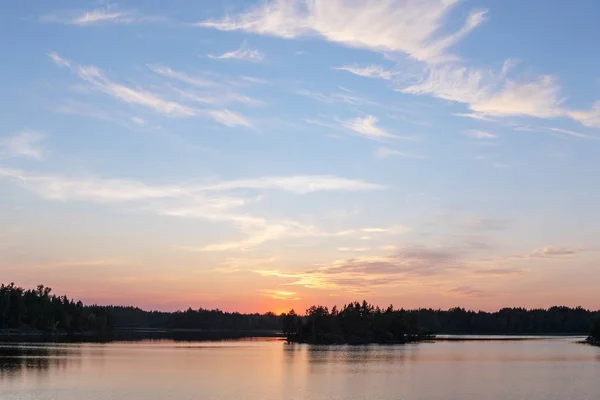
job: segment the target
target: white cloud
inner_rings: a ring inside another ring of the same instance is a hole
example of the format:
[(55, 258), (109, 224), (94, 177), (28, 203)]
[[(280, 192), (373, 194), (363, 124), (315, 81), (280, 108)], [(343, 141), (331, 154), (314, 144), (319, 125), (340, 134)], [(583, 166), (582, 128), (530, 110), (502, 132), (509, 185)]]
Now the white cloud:
[(397, 73), (387, 70), (380, 66), (372, 65), (365, 66), (363, 67), (355, 65), (351, 65), (347, 66), (337, 67), (333, 69), (339, 70), (346, 71), (351, 73), (362, 77), (373, 78), (378, 78), (386, 80), (391, 80)]
[(43, 22), (52, 22), (70, 25), (83, 26), (95, 26), (113, 24), (127, 24), (147, 22), (155, 22), (164, 20), (164, 18), (153, 16), (144, 15), (134, 10), (119, 10), (113, 5), (108, 4), (106, 7), (85, 11), (68, 11), (45, 15), (39, 18)]
[(568, 114), (569, 117), (579, 122), (584, 126), (591, 127), (600, 128), (600, 101), (596, 101), (593, 105), (590, 110), (577, 110), (569, 111)]
[(105, 22), (116, 23), (129, 23), (133, 22), (133, 20), (128, 13), (122, 12), (112, 12), (107, 9), (97, 9), (85, 13), (72, 19), (71, 23), (75, 25), (88, 25), (97, 24)]
[(494, 75), (492, 71), (476, 69), (472, 69), (462, 66), (457, 66), (453, 64), (432, 67), (427, 70), (426, 76), (417, 83), (402, 89), (401, 92), (418, 95), (428, 95), (447, 100), (470, 104), (473, 104), (483, 100), (488, 94), (492, 87), (496, 84)]
[(559, 98), (560, 88), (553, 77), (546, 75), (540, 77), (536, 80), (529, 82), (520, 83), (512, 81), (507, 81), (500, 91), (488, 95), (477, 101), (470, 104), (470, 109), (477, 113), (492, 116), (529, 116), (541, 118), (551, 118), (565, 115), (565, 112), (561, 108), (562, 99)]
[(182, 97), (188, 100), (203, 104), (210, 104), (214, 105), (219, 104), (240, 103), (253, 106), (259, 106), (264, 104), (261, 101), (239, 93), (231, 89), (231, 86), (215, 80), (209, 80), (174, 70), (167, 66), (157, 65), (148, 65), (148, 68), (157, 74), (167, 78), (179, 81), (204, 90), (211, 89), (209, 93), (204, 92), (201, 94), (188, 90), (183, 90), (172, 86), (172, 90)]
[[(167, 198), (190, 197), (195, 199), (209, 192), (219, 192), (242, 189), (261, 190), (280, 190), (298, 194), (329, 191), (361, 191), (383, 189), (384, 186), (359, 180), (355, 180), (329, 175), (313, 175), (275, 176), (245, 179), (219, 181), (209, 184), (185, 185), (181, 184), (169, 185), (150, 185), (137, 181), (118, 179), (107, 179), (90, 177), (80, 178), (72, 178), (54, 175), (35, 174), (20, 170), (0, 167), (0, 176), (17, 182), (44, 198), (56, 200), (87, 200), (97, 202), (120, 202)], [(227, 205), (241, 205), (237, 199), (227, 198)]]
[(214, 110), (208, 111), (208, 115), (216, 121), (230, 127), (237, 126), (251, 127), (252, 125), (250, 121), (245, 117), (240, 114), (230, 110), (224, 109), (222, 110)]
[(0, 138), (0, 158), (5, 157), (20, 157), (31, 158), (39, 160), (43, 159), (43, 154), (44, 152), (42, 148), (39, 144), (45, 137), (45, 135), (39, 132), (31, 131), (23, 131), (13, 136), (5, 138)]
[(289, 301), (294, 300), (300, 300), (301, 298), (297, 296), (296, 292), (280, 290), (262, 290), (261, 292), (266, 296), (274, 299), (281, 300), (285, 300)]
[(233, 59), (242, 60), (252, 62), (262, 62), (264, 58), (264, 54), (258, 50), (249, 48), (245, 42), (236, 50), (224, 53), (220, 55), (215, 55), (209, 54), (208, 57), (212, 59), (220, 60)]
[(148, 108), (165, 115), (175, 117), (188, 117), (196, 115), (197, 111), (192, 108), (186, 106), (172, 101), (166, 100), (151, 92), (132, 88), (115, 82), (105, 77), (101, 70), (94, 66), (84, 66), (76, 64), (64, 59), (54, 52), (48, 55), (57, 65), (71, 69), (79, 78), (89, 84), (90, 88), (96, 90), (100, 91), (112, 97), (127, 103), (140, 105)]
[(244, 76), (240, 78), (244, 81), (255, 84), (260, 84), (269, 85), (272, 83), (266, 80), (254, 77), (246, 76)]
[(342, 122), (342, 125), (346, 128), (367, 139), (376, 140), (396, 139), (399, 137), (378, 126), (378, 120), (375, 116), (369, 115), (363, 118), (359, 117), (355, 119)]
[(224, 181), (203, 187), (203, 190), (219, 191), (241, 189), (278, 189), (300, 194), (306, 194), (323, 191), (358, 191), (384, 189), (384, 186), (359, 180), (355, 180), (329, 175), (300, 175), (296, 176), (274, 176), (261, 178)]
[(463, 134), (469, 137), (476, 139), (493, 139), (497, 138), (497, 135), (491, 133), (486, 131), (476, 130), (470, 130), (463, 133)]
[(392, 156), (397, 156), (405, 158), (422, 158), (422, 156), (415, 155), (398, 150), (383, 146), (381, 146), (377, 148), (375, 152), (375, 156), (379, 158), (386, 158)]
[(564, 135), (582, 139), (596, 139), (596, 137), (567, 129), (551, 127), (523, 125), (520, 125), (513, 128), (518, 131), (535, 132), (546, 132), (554, 134)]
[(200, 78), (191, 76), (187, 74), (177, 71), (172, 70), (170, 67), (161, 65), (148, 65), (148, 68), (155, 73), (162, 76), (181, 81), (193, 86), (202, 87), (206, 87), (213, 86), (216, 84), (212, 81), (210, 81)]
[(342, 94), (341, 92), (327, 94), (323, 93), (310, 91), (306, 90), (297, 90), (296, 94), (307, 97), (311, 98), (320, 102), (332, 104), (335, 103), (344, 103), (356, 106), (365, 105), (375, 105), (375, 103), (367, 99), (362, 98), (356, 95), (352, 91), (344, 90)]
[[(450, 63), (438, 66), (429, 67), (424, 77), (418, 82), (398, 90), (404, 93), (419, 95), (425, 95), (466, 104), (471, 113), (459, 113), (454, 115), (487, 121), (504, 117), (531, 117), (545, 119), (563, 117), (570, 118), (586, 126), (593, 127), (600, 127), (600, 102), (594, 104), (590, 110), (571, 110), (564, 106), (564, 98), (560, 96), (561, 88), (556, 79), (550, 75), (541, 75), (528, 80), (512, 80), (507, 78), (507, 74), (512, 70), (515, 62), (507, 59), (499, 73), (491, 70), (471, 68)], [(572, 136), (584, 137), (576, 132)]]
[(234, 17), (227, 16), (219, 20), (210, 20), (197, 23), (199, 27), (212, 28), (226, 31), (241, 30), (258, 34), (269, 35), (290, 39), (305, 36), (319, 36), (329, 41), (352, 47), (384, 52), (404, 53), (417, 60), (429, 62), (438, 62), (456, 58), (447, 52), (454, 45), (476, 27), (483, 22), (485, 11), (473, 11), (461, 27), (453, 33), (448, 33), (445, 24), (451, 11), (458, 1), (454, 0), (390, 0), (373, 2), (346, 0), (271, 0)]

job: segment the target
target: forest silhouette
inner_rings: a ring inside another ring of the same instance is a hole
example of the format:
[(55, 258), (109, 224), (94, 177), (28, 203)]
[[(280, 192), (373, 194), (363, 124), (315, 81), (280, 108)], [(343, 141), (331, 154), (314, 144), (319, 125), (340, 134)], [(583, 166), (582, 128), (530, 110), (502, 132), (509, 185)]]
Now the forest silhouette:
[(41, 285), (33, 289), (25, 289), (12, 284), (1, 284), (0, 289), (0, 332), (66, 334), (110, 334), (116, 331), (137, 330), (208, 331), (238, 332), (239, 336), (257, 336), (282, 332), (290, 342), (323, 343), (402, 343), (428, 339), (437, 334), (562, 335), (570, 334), (589, 335), (588, 342), (600, 344), (600, 311), (591, 311), (583, 308), (553, 307), (546, 309), (505, 308), (495, 312), (469, 311), (459, 307), (447, 310), (425, 309), (408, 310), (389, 307), (381, 309), (364, 301), (350, 303), (340, 308), (334, 307), (330, 310), (323, 306), (311, 306), (302, 316), (293, 311), (279, 315), (272, 313), (258, 314), (246, 314), (199, 308), (176, 312), (146, 311), (136, 307), (87, 305), (69, 298), (52, 294), (51, 289)]

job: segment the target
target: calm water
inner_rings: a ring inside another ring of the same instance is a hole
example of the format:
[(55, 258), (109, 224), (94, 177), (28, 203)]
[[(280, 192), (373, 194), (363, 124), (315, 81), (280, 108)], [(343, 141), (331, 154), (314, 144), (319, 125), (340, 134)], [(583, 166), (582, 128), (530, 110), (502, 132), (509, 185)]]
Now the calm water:
[(332, 399), (482, 400), (487, 399), (568, 400), (598, 400), (600, 396), (600, 349), (575, 343), (575, 338), (520, 341), (474, 341), (415, 344), (403, 346), (317, 347), (302, 345), (288, 345), (276, 339), (263, 339), (216, 342), (154, 342), (95, 344), (20, 345), (0, 344), (0, 399), (72, 400), (225, 399), (267, 400), (272, 399)]

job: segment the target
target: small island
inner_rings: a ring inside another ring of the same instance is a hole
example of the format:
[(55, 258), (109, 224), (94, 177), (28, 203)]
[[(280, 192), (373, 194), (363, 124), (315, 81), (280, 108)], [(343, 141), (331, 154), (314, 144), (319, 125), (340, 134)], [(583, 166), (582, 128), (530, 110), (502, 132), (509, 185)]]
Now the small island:
[(403, 310), (395, 310), (392, 305), (383, 310), (364, 301), (347, 304), (340, 311), (335, 306), (330, 312), (326, 306), (314, 306), (308, 309), (305, 317), (300, 317), (292, 310), (284, 316), (283, 325), (283, 332), (288, 342), (316, 344), (401, 344), (429, 340), (434, 338), (431, 332), (421, 329), (413, 315)]

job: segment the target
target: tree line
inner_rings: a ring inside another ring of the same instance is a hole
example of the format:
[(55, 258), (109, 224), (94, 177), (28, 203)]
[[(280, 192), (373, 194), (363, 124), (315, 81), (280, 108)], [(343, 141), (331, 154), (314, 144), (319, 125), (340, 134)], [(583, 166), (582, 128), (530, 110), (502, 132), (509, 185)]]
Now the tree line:
[(110, 332), (116, 329), (211, 330), (220, 330), (262, 333), (267, 331), (281, 332), (294, 341), (317, 342), (365, 342), (398, 343), (414, 340), (420, 340), (431, 333), (442, 334), (512, 334), (528, 335), (557, 334), (589, 334), (595, 321), (599, 321), (590, 336), (596, 343), (600, 343), (600, 312), (581, 308), (553, 307), (545, 309), (505, 308), (496, 312), (470, 311), (460, 308), (445, 310), (427, 309), (407, 310), (390, 307), (381, 309), (364, 301), (351, 303), (340, 308), (329, 309), (323, 306), (312, 306), (302, 315), (297, 315), (293, 310), (286, 314), (246, 314), (201, 308), (175, 312), (147, 311), (135, 307), (86, 305), (79, 301), (52, 294), (51, 289), (41, 285), (34, 289), (27, 290), (12, 284), (7, 285), (1, 284), (0, 289), (0, 330), (12, 329), (64, 333), (97, 332)]
[(396, 310), (391, 306), (384, 310), (364, 302), (347, 304), (339, 311), (336, 306), (330, 311), (324, 306), (314, 306), (306, 310), (305, 316), (299, 316), (293, 310), (284, 316), (283, 327), (284, 335), (292, 342), (323, 343), (399, 343), (429, 339), (433, 333), (456, 334), (559, 335), (577, 334), (584, 335), (591, 331), (589, 341), (600, 344), (600, 311), (590, 311), (582, 308), (556, 307), (544, 309), (504, 308), (496, 312), (468, 311), (462, 308), (453, 308), (449, 310), (420, 309), (414, 310)]
[(97, 306), (86, 306), (80, 301), (76, 302), (64, 296), (53, 295), (50, 288), (40, 285), (34, 289), (26, 290), (12, 283), (8, 285), (0, 284), (0, 329), (8, 329), (63, 333), (88, 332), (105, 332), (111, 328), (109, 316), (105, 308)]
[(588, 338), (588, 342), (595, 345), (600, 345), (600, 319), (598, 319), (593, 327), (589, 337)]

